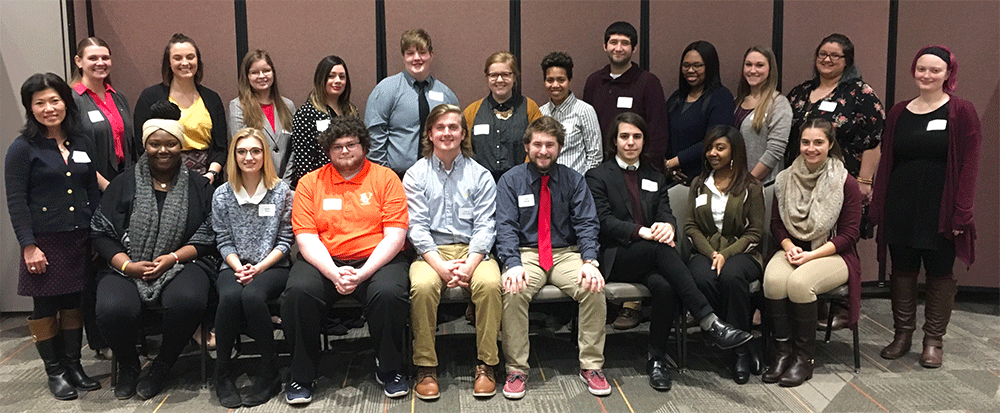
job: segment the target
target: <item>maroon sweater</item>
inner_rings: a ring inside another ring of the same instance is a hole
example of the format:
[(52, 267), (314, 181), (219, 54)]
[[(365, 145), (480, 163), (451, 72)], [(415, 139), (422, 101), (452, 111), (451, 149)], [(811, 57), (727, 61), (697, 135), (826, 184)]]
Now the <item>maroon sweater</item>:
[[(621, 113), (628, 111), (638, 114), (647, 122), (650, 135), (644, 150), (656, 170), (660, 169), (669, 144), (668, 133), (666, 102), (661, 83), (657, 76), (641, 68), (633, 62), (632, 67), (615, 80), (610, 75), (610, 64), (588, 76), (582, 100), (593, 106), (598, 116), (603, 141), (607, 140), (608, 132), (615, 118)], [(632, 108), (617, 108), (619, 97), (632, 97)]]
[[(979, 158), (980, 145), (982, 138), (980, 119), (972, 103), (950, 94), (948, 121), (947, 125), (949, 141), (945, 182), (939, 212), (938, 232), (947, 239), (953, 240), (956, 254), (967, 266), (971, 266), (975, 259), (974, 243), (976, 236), (973, 213)], [(882, 147), (878, 170), (873, 186), (873, 198), (870, 213), (870, 217), (876, 225), (882, 223), (889, 177), (893, 168), (894, 159), (893, 154), (894, 130), (899, 117), (911, 100), (907, 100), (894, 105), (888, 115), (886, 125), (882, 135)], [(878, 243), (878, 260), (885, 261), (886, 247), (883, 236), (883, 226), (879, 225), (876, 239)], [(964, 231), (959, 236), (952, 235), (954, 230)]]
[[(830, 240), (834, 245), (837, 253), (844, 259), (849, 271), (848, 285), (849, 289), (850, 311), (850, 319), (849, 326), (853, 327), (858, 321), (860, 315), (861, 297), (861, 268), (856, 246), (860, 236), (860, 224), (862, 213), (862, 196), (856, 180), (848, 174), (844, 184), (844, 198), (840, 214), (835, 227), (835, 236)], [(797, 246), (807, 251), (812, 249), (809, 242), (793, 238), (788, 232), (780, 216), (776, 195), (772, 203), (771, 232), (778, 244), (787, 237)]]

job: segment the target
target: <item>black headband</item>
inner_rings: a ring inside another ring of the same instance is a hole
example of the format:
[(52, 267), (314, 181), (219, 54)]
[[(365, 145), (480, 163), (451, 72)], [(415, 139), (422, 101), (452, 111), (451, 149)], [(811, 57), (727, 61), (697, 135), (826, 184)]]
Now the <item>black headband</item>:
[(924, 49), (920, 54), (920, 56), (927, 54), (931, 54), (940, 58), (944, 61), (950, 70), (950, 53), (939, 47), (935, 46), (931, 46)]

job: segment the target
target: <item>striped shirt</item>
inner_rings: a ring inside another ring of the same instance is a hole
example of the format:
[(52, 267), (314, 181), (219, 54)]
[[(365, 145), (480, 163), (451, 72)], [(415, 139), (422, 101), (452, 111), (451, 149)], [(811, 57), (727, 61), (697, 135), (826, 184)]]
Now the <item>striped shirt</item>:
[(546, 116), (551, 116), (562, 124), (566, 132), (565, 143), (557, 160), (559, 164), (565, 165), (581, 174), (599, 165), (602, 161), (600, 127), (597, 115), (593, 107), (587, 103), (576, 98), (571, 92), (563, 102), (557, 106), (550, 101), (540, 108), (541, 113)]

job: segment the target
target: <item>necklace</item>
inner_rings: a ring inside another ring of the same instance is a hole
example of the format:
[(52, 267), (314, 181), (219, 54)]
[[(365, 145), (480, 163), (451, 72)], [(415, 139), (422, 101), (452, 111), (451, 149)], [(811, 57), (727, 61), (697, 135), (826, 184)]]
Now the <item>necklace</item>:
[(167, 189), (168, 183), (162, 182), (159, 181), (154, 178), (152, 178), (153, 181), (155, 185), (157, 185), (162, 189)]

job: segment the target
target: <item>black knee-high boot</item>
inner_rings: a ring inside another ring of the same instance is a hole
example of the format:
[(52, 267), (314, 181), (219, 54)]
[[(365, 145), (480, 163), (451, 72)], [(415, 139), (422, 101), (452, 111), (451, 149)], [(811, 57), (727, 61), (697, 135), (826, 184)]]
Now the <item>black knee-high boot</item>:
[(69, 380), (77, 389), (87, 391), (97, 390), (101, 388), (101, 384), (87, 375), (84, 371), (80, 362), (83, 331), (83, 314), (80, 308), (59, 310), (62, 344), (62, 355), (63, 363), (67, 371), (67, 376)]
[(28, 319), (28, 325), (34, 339), (36, 348), (43, 362), (48, 379), (49, 390), (57, 400), (72, 400), (78, 397), (77, 389), (70, 383), (66, 369), (62, 362), (61, 339), (59, 332), (58, 320), (54, 317), (46, 317), (37, 319)]

